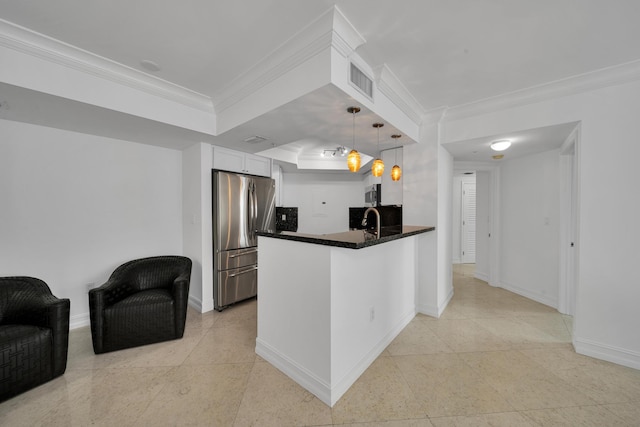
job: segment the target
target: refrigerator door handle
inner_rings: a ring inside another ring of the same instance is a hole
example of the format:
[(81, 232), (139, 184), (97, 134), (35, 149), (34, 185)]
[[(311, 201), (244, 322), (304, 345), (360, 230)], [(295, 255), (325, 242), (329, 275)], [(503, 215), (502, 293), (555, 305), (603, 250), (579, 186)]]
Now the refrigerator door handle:
[(235, 277), (244, 274), (252, 272), (256, 270), (257, 270), (257, 266), (254, 266), (248, 269), (237, 272), (238, 273), (229, 274), (228, 277)]
[(256, 239), (255, 232), (257, 231), (258, 227), (258, 196), (257, 194), (255, 180), (253, 183), (253, 217), (252, 230), (253, 238)]
[(228, 256), (228, 258), (234, 258), (242, 256), (244, 256), (256, 253), (258, 251), (256, 250), (252, 250), (250, 251), (245, 251), (241, 253), (239, 253), (233, 254)]
[(249, 240), (250, 244), (253, 244), (252, 218), (253, 216), (253, 183), (250, 179), (247, 186), (247, 220), (245, 226), (246, 231), (248, 240)]

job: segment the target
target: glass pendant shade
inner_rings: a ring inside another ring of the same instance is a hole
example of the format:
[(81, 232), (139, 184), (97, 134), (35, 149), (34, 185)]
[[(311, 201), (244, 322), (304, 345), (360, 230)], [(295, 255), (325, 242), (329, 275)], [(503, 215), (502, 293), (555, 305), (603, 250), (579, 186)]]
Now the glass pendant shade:
[(392, 181), (398, 181), (400, 180), (402, 175), (402, 171), (400, 167), (398, 165), (394, 165), (391, 171), (391, 175)]
[(361, 164), (361, 158), (359, 152), (354, 149), (352, 150), (351, 150), (347, 157), (347, 163), (349, 171), (353, 172), (357, 172), (360, 168)]
[(391, 175), (392, 181), (398, 181), (400, 180), (402, 175), (402, 171), (400, 167), (397, 163), (397, 154), (398, 150), (397, 145), (397, 139), (401, 137), (401, 135), (399, 134), (394, 134), (390, 136), (396, 141), (395, 159), (396, 163), (393, 167), (391, 171)]
[(350, 172), (356, 172), (360, 169), (361, 163), (361, 156), (355, 148), (355, 115), (360, 111), (360, 107), (350, 107), (346, 110), (351, 114), (352, 114), (353, 124), (352, 137), (353, 135), (353, 148), (349, 153), (347, 157), (347, 165)]
[[(379, 157), (374, 160), (372, 164), (372, 175), (375, 177), (379, 177), (383, 175), (384, 169), (384, 163)], [(380, 128), (385, 125), (382, 123), (374, 123), (372, 126), (377, 129), (377, 147), (378, 153), (380, 150)]]
[(384, 165), (383, 161), (379, 158), (378, 158), (376, 159), (375, 159), (372, 165), (372, 175), (375, 177), (379, 177), (383, 175), (384, 169)]

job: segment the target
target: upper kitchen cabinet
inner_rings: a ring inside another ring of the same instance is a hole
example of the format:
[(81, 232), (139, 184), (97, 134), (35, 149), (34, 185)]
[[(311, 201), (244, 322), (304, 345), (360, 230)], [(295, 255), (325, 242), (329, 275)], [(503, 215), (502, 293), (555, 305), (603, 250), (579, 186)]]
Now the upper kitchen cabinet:
[(402, 178), (398, 181), (393, 181), (391, 178), (391, 169), (396, 164), (402, 168), (403, 166), (403, 153), (402, 146), (398, 148), (392, 149), (382, 151), (381, 155), (385, 166), (384, 174), (382, 175), (381, 196), (381, 205), (402, 205), (403, 201), (403, 189)]
[(277, 207), (283, 207), (283, 181), (282, 168), (278, 165), (274, 164), (272, 168), (272, 173), (271, 177), (275, 182), (276, 193), (275, 198), (275, 203)]
[(253, 175), (271, 177), (271, 159), (264, 157), (237, 151), (222, 147), (214, 146), (213, 151), (213, 168), (216, 169)]

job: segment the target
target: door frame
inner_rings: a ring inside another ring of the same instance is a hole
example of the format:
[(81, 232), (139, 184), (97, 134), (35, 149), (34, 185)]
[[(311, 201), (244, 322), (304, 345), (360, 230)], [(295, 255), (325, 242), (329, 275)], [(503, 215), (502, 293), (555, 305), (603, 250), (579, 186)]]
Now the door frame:
[[(500, 279), (499, 275), (500, 267), (500, 167), (492, 163), (482, 162), (476, 162), (454, 161), (454, 174), (459, 171), (475, 171), (477, 180), (477, 172), (489, 172), (489, 192), (488, 196), (489, 204), (489, 223), (488, 256), (489, 259), (487, 277), (476, 277), (485, 281), (492, 286), (496, 287), (500, 287)], [(476, 257), (478, 252), (476, 248)], [(478, 197), (477, 191), (475, 196)]]
[(575, 315), (578, 281), (579, 230), (580, 168), (580, 124), (578, 124), (565, 141), (561, 147), (560, 154), (560, 231), (560, 247), (558, 311), (564, 314)]

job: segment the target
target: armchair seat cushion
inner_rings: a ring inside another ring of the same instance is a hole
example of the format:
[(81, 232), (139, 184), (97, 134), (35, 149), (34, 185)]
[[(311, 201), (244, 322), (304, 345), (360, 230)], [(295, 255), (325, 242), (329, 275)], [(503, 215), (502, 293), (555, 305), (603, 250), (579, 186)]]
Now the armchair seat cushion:
[(10, 385), (12, 395), (25, 391), (45, 382), (53, 377), (52, 352), (53, 337), (51, 329), (30, 325), (0, 325), (0, 379)]
[(129, 296), (110, 307), (105, 310), (107, 312), (114, 310), (138, 309), (151, 305), (171, 306), (173, 303), (173, 299), (170, 293), (167, 289), (150, 289), (152, 290), (141, 291)]
[(149, 344), (174, 339), (176, 338), (174, 301), (168, 290), (162, 289), (150, 289), (152, 290), (141, 291), (132, 295), (104, 310), (105, 325), (107, 326), (104, 337), (106, 346), (115, 349), (120, 349)]

